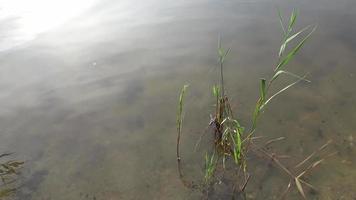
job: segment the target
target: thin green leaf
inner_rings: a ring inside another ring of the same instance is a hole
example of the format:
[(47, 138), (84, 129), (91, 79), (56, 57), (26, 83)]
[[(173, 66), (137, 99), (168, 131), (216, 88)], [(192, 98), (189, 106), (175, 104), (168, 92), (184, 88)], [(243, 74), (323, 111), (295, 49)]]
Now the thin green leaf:
[(300, 81), (305, 79), (306, 76), (304, 76), (302, 77), (296, 81), (288, 85), (282, 89), (277, 92), (273, 95), (267, 100), (264, 103), (260, 108), (261, 109), (263, 109), (272, 99), (288, 89), (289, 88), (300, 82)]
[(239, 153), (238, 157), (240, 158), (240, 155), (242, 146), (241, 143), (242, 145), (241, 138), (238, 128), (236, 130), (236, 134), (235, 139), (236, 137), (236, 143), (237, 149)]
[(224, 63), (225, 59), (229, 53), (231, 49), (230, 46), (227, 50), (226, 52), (225, 50), (223, 57), (221, 58), (221, 62)]
[(260, 97), (256, 104), (253, 115), (252, 125), (251, 132), (253, 132), (255, 130), (257, 122), (258, 116), (259, 116), (262, 104), (262, 100), (261, 97)]
[(286, 44), (293, 40), (295, 38), (302, 33), (311, 27), (310, 25), (308, 26), (307, 26), (302, 29), (288, 38), (287, 38), (285, 42)]
[(237, 129), (237, 131), (238, 131), (240, 135), (242, 135), (244, 131), (244, 127), (242, 127), (238, 121), (234, 119), (232, 120), (234, 124)]
[(285, 42), (281, 45), (280, 50), (278, 56), (281, 57), (284, 52), (284, 51), (286, 47), (286, 43)]
[(215, 97), (219, 97), (220, 93), (220, 90), (218, 86), (214, 85), (212, 89), (213, 93), (214, 98)]
[(215, 170), (215, 162), (214, 157), (215, 153), (214, 152), (210, 158), (209, 157), (207, 153), (206, 152), (205, 159), (205, 177), (204, 177), (206, 182), (210, 182), (209, 181), (213, 175)]
[(233, 150), (234, 160), (236, 164), (240, 164), (239, 163), (241, 156), (241, 148), (242, 144), (240, 135), (239, 135), (238, 131), (234, 131), (236, 134), (233, 136), (234, 135), (230, 134), (231, 139), (233, 142), (234, 146)]
[(286, 35), (286, 31), (284, 27), (283, 18), (281, 14), (281, 12), (279, 8), (278, 7), (278, 11), (279, 21), (283, 31), (283, 35), (285, 36)]
[(291, 72), (286, 71), (282, 70), (278, 70), (280, 71), (277, 71), (270, 81), (271, 83), (275, 80), (282, 74), (286, 74), (296, 78), (301, 79), (304, 81), (308, 82), (312, 82), (310, 80), (306, 79), (305, 79), (302, 77)]
[(309, 28), (311, 27), (309, 26), (306, 27), (302, 29), (298, 32), (291, 36), (285, 39), (280, 48), (279, 55), (280, 58), (283, 54), (286, 47), (289, 42), (290, 42), (302, 33)]
[(278, 71), (279, 70), (291, 60), (296, 54), (304, 44), (307, 40), (312, 34), (316, 29), (316, 25), (307, 36), (292, 50), (288, 53), (288, 55), (284, 57), (282, 61), (280, 62), (279, 63), (275, 69), (275, 71)]
[(261, 79), (260, 88), (260, 97), (257, 103), (254, 111), (253, 116), (252, 130), (254, 130), (256, 126), (258, 116), (259, 116), (261, 108), (265, 101), (266, 97), (266, 81), (265, 79)]
[(220, 47), (218, 50), (218, 54), (220, 59), (222, 59), (222, 58), (224, 55), (224, 49)]
[(214, 156), (215, 154), (214, 152), (210, 159), (210, 163), (212, 164), (214, 160)]
[(239, 164), (239, 153), (236, 149), (235, 147), (233, 152), (234, 154), (234, 160), (237, 165)]
[(266, 96), (266, 80), (265, 79), (261, 79), (260, 90), (260, 95), (262, 99), (262, 101), (264, 101)]
[(295, 9), (293, 9), (293, 11), (290, 17), (290, 19), (288, 27), (288, 32), (292, 32), (291, 31), (296, 21), (297, 17), (297, 10)]

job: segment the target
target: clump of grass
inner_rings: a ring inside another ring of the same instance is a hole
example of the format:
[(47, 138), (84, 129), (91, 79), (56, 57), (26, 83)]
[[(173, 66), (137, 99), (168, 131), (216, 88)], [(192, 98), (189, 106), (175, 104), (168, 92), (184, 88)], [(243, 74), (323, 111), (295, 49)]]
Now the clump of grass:
[[(296, 175), (281, 163), (276, 155), (268, 152), (267, 146), (274, 142), (284, 139), (283, 137), (267, 141), (264, 145), (260, 146), (255, 143), (256, 137), (253, 136), (256, 130), (259, 118), (266, 108), (269, 103), (276, 97), (301, 81), (310, 82), (306, 78), (306, 74), (302, 75), (298, 75), (286, 70), (287, 64), (291, 61), (304, 45), (315, 30), (317, 26), (308, 26), (298, 31), (294, 32), (294, 28), (298, 14), (294, 9), (289, 18), (289, 22), (285, 26), (283, 16), (278, 10), (279, 20), (282, 28), (283, 34), (281, 45), (278, 54), (278, 61), (274, 68), (274, 73), (269, 79), (261, 78), (260, 81), (259, 96), (252, 114), (251, 127), (247, 130), (234, 115), (230, 105), (229, 100), (224, 87), (224, 62), (230, 52), (230, 48), (226, 50), (222, 47), (220, 39), (218, 43), (218, 56), (220, 75), (220, 79), (219, 84), (212, 87), (212, 91), (215, 102), (215, 110), (211, 118), (208, 128), (213, 132), (214, 140), (213, 145), (214, 149), (212, 153), (207, 153), (205, 157), (205, 173), (203, 182), (206, 186), (213, 181), (214, 175), (217, 171), (217, 166), (221, 164), (224, 170), (226, 161), (232, 161), (236, 167), (236, 184), (234, 187), (234, 192), (239, 193), (244, 192), (250, 177), (247, 166), (247, 156), (249, 152), (260, 154), (272, 161), (276, 166), (290, 176), (291, 180), (286, 191), (287, 193), (293, 183), (303, 198), (306, 198), (303, 185), (314, 189), (314, 187), (301, 178), (309, 171), (321, 163), (325, 158), (314, 162), (307, 167), (299, 171)], [(182, 177), (181, 164), (181, 159), (179, 151), (180, 139), (183, 118), (182, 114), (184, 98), (187, 88), (186, 84), (182, 89), (179, 97), (179, 101), (177, 117), (177, 130), (178, 134), (177, 141), (177, 160), (180, 177)], [(293, 80), (280, 89), (275, 93), (271, 94), (272, 84), (282, 76), (290, 76)], [(297, 168), (301, 166), (311, 159), (316, 153), (314, 153), (298, 164)], [(294, 46), (289, 47), (292, 42), (304, 35)], [(320, 151), (329, 144), (327, 143)]]

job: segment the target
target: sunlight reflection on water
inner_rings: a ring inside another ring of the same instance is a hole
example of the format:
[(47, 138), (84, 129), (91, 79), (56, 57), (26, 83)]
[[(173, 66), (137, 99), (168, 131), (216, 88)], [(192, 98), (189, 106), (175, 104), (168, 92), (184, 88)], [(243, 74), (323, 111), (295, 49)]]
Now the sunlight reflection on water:
[(24, 42), (34, 39), (36, 35), (57, 27), (69, 20), (83, 13), (95, 3), (95, 0), (38, 0), (27, 1), (25, 0), (0, 0), (0, 26), (3, 27), (0, 33), (0, 50), (11, 48)]

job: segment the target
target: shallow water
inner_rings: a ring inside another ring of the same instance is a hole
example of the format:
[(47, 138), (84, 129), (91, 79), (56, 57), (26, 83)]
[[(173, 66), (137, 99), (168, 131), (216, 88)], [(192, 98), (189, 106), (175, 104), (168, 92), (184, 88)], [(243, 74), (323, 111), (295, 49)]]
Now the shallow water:
[[(63, 21), (55, 27), (33, 31), (31, 36), (13, 44), (2, 42), (5, 46), (0, 53), (0, 128), (0, 151), (16, 152), (16, 158), (25, 160), (26, 164), (21, 177), (22, 186), (18, 192), (18, 199), (200, 199), (199, 192), (186, 189), (178, 178), (175, 154), (176, 131), (175, 116), (178, 93), (183, 84), (189, 83), (184, 129), (182, 141), (184, 167), (189, 177), (200, 178), (203, 161), (201, 152), (193, 153), (194, 145), (209, 121), (209, 114), (214, 111), (210, 88), (217, 81), (216, 50), (218, 34), (222, 35), (224, 46), (232, 48), (226, 63), (226, 87), (234, 109), (243, 123), (248, 124), (258, 93), (258, 78), (270, 76), (275, 62), (281, 34), (276, 10), (278, 6), (286, 15), (294, 8), (298, 8), (300, 12), (298, 27), (310, 24), (318, 24), (318, 28), (312, 38), (289, 66), (290, 70), (297, 73), (309, 73), (310, 84), (301, 84), (276, 99), (264, 113), (257, 134), (270, 138), (285, 136), (286, 140), (277, 145), (278, 153), (292, 155), (294, 160), (300, 160), (331, 139), (330, 152), (338, 151), (336, 156), (331, 157), (307, 178), (319, 191), (306, 194), (312, 199), (356, 199), (356, 193), (356, 123), (356, 66), (356, 0), (279, 1), (275, 0), (237, 1), (168, 1), (150, 0), (143, 3), (139, 1), (121, 1), (105, 0), (86, 7), (77, 15)], [(250, 199), (276, 199), (288, 183), (288, 177), (257, 158), (253, 158), (255, 172), (248, 192)], [(7, 34), (2, 41), (22, 36), (16, 20), (4, 18), (0, 20)], [(292, 190), (288, 199), (299, 199), (297, 192)]]

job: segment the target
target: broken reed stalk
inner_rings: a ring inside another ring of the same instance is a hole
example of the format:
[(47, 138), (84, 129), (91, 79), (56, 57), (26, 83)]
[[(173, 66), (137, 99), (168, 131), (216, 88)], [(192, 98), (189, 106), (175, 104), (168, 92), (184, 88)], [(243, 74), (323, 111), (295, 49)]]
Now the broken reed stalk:
[[(314, 190), (316, 190), (314, 186), (307, 182), (302, 179), (302, 178), (306, 173), (315, 168), (319, 165), (327, 158), (336, 154), (337, 152), (332, 153), (322, 157), (322, 158), (312, 163), (311, 164), (296, 175), (283, 164), (279, 160), (277, 155), (269, 153), (265, 147), (258, 147), (253, 144), (252, 144), (255, 148), (255, 153), (257, 149), (257, 151), (260, 152), (266, 156), (267, 158), (278, 166), (278, 168), (285, 172), (294, 182), (299, 192), (305, 200), (306, 196), (303, 188), (302, 185), (303, 184)], [(293, 168), (295, 168), (299, 167), (303, 164), (305, 163), (318, 153), (325, 149), (328, 145), (332, 143), (332, 140), (329, 140), (316, 151), (315, 151), (309, 156), (300, 163)], [(288, 192), (290, 187), (291, 182), (290, 182), (287, 187), (287, 188), (285, 192)], [(281, 141), (279, 140), (281, 139), (278, 138), (274, 139), (269, 141)], [(286, 194), (282, 193), (281, 199), (283, 199)], [(265, 146), (270, 144), (271, 143), (266, 142)]]
[(332, 140), (330, 140), (322, 146), (317, 150), (312, 153), (302, 161), (300, 163), (295, 166), (295, 168), (299, 168), (301, 166), (309, 160), (318, 153), (327, 147), (328, 145), (332, 143)]

